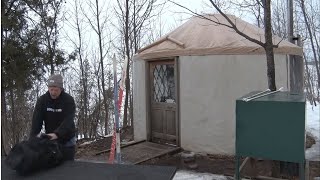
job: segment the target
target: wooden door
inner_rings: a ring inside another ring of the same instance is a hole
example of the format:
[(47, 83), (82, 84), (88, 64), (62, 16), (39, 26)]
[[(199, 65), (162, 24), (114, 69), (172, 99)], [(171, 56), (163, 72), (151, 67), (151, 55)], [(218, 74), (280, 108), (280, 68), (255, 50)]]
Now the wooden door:
[(164, 144), (172, 144), (177, 145), (177, 130), (178, 132), (176, 113), (176, 83), (175, 66), (174, 59), (170, 61), (160, 61), (150, 62), (150, 97), (151, 131), (151, 141)]

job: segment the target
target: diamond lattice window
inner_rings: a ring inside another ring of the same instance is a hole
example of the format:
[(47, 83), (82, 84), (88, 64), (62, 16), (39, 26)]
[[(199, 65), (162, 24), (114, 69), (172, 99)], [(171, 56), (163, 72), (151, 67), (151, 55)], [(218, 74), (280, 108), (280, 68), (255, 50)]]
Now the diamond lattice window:
[(175, 92), (174, 73), (174, 65), (169, 64), (171, 65), (166, 64), (168, 65), (156, 65), (153, 72), (153, 81), (154, 85), (153, 92), (153, 96), (154, 102), (161, 102), (174, 103), (175, 101)]

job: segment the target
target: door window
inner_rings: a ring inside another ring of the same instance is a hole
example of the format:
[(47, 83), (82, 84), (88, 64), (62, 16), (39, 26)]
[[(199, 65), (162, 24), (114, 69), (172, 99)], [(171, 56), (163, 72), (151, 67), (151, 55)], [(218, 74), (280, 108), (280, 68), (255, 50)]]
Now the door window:
[(172, 64), (158, 64), (157, 66), (156, 64), (153, 73), (153, 86), (154, 84), (153, 93), (153, 101), (156, 102), (175, 103), (175, 91), (174, 72), (174, 65)]

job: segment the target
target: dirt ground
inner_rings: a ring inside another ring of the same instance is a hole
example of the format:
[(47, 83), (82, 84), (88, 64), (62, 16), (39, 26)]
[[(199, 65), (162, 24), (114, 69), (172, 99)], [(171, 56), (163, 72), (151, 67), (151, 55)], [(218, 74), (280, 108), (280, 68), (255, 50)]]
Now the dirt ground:
[[(188, 170), (193, 170), (197, 172), (202, 172), (229, 176), (233, 176), (235, 171), (235, 158), (231, 156), (213, 155), (196, 155), (196, 159), (195, 161), (198, 167), (194, 169), (189, 167), (187, 163), (184, 162), (179, 154), (173, 155), (167, 155), (163, 157), (158, 158), (147, 161), (140, 164), (147, 165), (158, 165), (175, 166), (179, 169)], [(252, 177), (255, 175), (266, 176), (271, 177), (272, 161), (261, 160), (256, 162), (256, 166), (257, 172), (254, 171), (248, 162), (242, 172), (242, 177)], [(320, 162), (310, 162), (310, 180), (316, 177), (320, 177)], [(288, 178), (288, 174), (282, 174), (281, 177)]]
[[(190, 167), (190, 163), (186, 163), (181, 156), (182, 152), (173, 154), (168, 154), (161, 157), (152, 159), (139, 164), (146, 165), (158, 165), (175, 166), (179, 169), (192, 170), (198, 172), (204, 172), (223, 175), (232, 176), (234, 175), (235, 165), (235, 161), (234, 157), (230, 156), (217, 155), (203, 154), (195, 154), (195, 160)], [(94, 140), (90, 139), (82, 139), (77, 142), (78, 148), (77, 146), (76, 158), (83, 160), (102, 161), (106, 162), (107, 158), (107, 154), (102, 152), (111, 147), (112, 137), (98, 139), (89, 144), (85, 144), (85, 142)], [(252, 177), (255, 173), (262, 176), (271, 176), (271, 161), (259, 160), (256, 164), (256, 172), (253, 171), (249, 163), (248, 162), (243, 170), (242, 176), (247, 177)], [(320, 162), (310, 162), (310, 179), (313, 179), (313, 177), (320, 177)], [(126, 132), (122, 133), (123, 140), (132, 140), (131, 132)], [(311, 147), (312, 143), (313, 145), (315, 141), (309, 138), (307, 140), (307, 147)], [(287, 177), (285, 174), (283, 177)]]

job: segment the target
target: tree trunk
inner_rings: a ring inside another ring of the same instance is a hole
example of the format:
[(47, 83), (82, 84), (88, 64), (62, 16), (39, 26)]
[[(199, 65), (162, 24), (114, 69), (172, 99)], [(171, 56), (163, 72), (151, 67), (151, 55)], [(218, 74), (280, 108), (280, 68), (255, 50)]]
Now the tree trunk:
[(7, 125), (6, 126), (7, 118), (7, 113), (5, 96), (5, 92), (3, 88), (1, 90), (1, 151), (2, 155), (6, 155), (6, 151), (5, 144), (8, 144), (6, 143), (5, 142), (6, 138), (5, 138), (7, 133), (5, 132)]
[[(89, 128), (87, 127), (88, 123), (88, 91), (87, 89), (88, 79), (86, 71), (86, 66), (84, 63), (82, 53), (82, 36), (80, 27), (80, 23), (78, 13), (78, 4), (76, 4), (76, 25), (78, 36), (79, 44), (77, 48), (77, 49), (79, 56), (80, 65), (81, 75), (80, 80), (83, 90), (83, 106), (82, 111), (84, 111), (80, 114), (82, 114), (81, 120), (82, 119), (84, 126), (83, 128)], [(80, 118), (79, 119), (80, 121)]]
[(301, 0), (301, 7), (303, 14), (304, 19), (308, 32), (311, 44), (313, 55), (316, 67), (317, 77), (318, 88), (320, 88), (320, 73), (318, 61), (315, 48), (314, 44), (313, 37), (309, 22), (307, 16), (305, 8), (304, 0)]
[(7, 155), (4, 144), (5, 144), (4, 141), (4, 133), (2, 128), (1, 133), (1, 156), (7, 156)]
[(316, 103), (314, 99), (314, 95), (312, 94), (314, 94), (313, 90), (313, 86), (311, 85), (310, 78), (310, 74), (306, 59), (306, 58), (305, 54), (303, 59), (305, 60), (305, 67), (307, 79), (306, 83), (307, 95), (308, 100), (310, 101), (312, 105), (316, 105)]
[[(316, 47), (316, 51), (319, 52), (320, 52), (320, 49), (318, 37), (316, 35), (316, 31), (318, 30), (314, 29), (313, 30), (313, 36), (315, 40)], [(315, 96), (317, 97), (317, 101), (320, 102), (320, 88), (317, 88), (317, 94), (314, 93), (314, 98)], [(320, 62), (320, 53), (318, 53), (318, 59), (314, 59), (316, 60), (320, 67), (319, 60)], [(319, 74), (317, 77), (319, 82), (320, 77)], [(314, 102), (315, 104), (316, 106), (316, 102)], [(318, 69), (320, 68), (319, 66)], [(319, 86), (319, 83), (318, 84)], [(314, 99), (315, 101), (315, 98)]]
[(16, 144), (18, 141), (16, 129), (15, 122), (16, 124), (16, 114), (15, 110), (14, 97), (14, 93), (12, 89), (10, 89), (10, 99), (11, 105), (10, 103), (11, 107), (11, 133), (13, 142), (11, 143)]
[(133, 118), (134, 120), (133, 113), (133, 96), (131, 92), (130, 97), (130, 118), (131, 116), (130, 120), (130, 124), (133, 129)]
[[(271, 16), (270, 1), (264, 1), (264, 13), (265, 33), (265, 44), (264, 48), (266, 52), (267, 62), (267, 72), (268, 82), (268, 86), (271, 91), (276, 91), (275, 74), (274, 54), (273, 50), (272, 33), (271, 20)], [(279, 177), (280, 175), (280, 162), (278, 161), (273, 161), (272, 166), (272, 176), (275, 177)]]
[(274, 55), (273, 48), (272, 35), (271, 18), (270, 1), (265, 1), (264, 8), (264, 13), (265, 31), (265, 44), (264, 48), (266, 52), (267, 62), (267, 72), (268, 82), (268, 86), (271, 91), (275, 91), (276, 89), (275, 76), (275, 72)]
[(129, 77), (130, 61), (130, 55), (129, 38), (129, 4), (128, 6), (129, 0), (126, 0), (126, 5), (125, 23), (125, 42), (126, 56), (128, 59), (128, 63), (126, 71), (126, 77), (125, 81), (126, 87), (126, 92), (125, 99), (124, 110), (123, 127), (126, 127), (128, 123), (127, 124), (128, 120), (128, 99), (130, 91), (130, 81)]
[(104, 64), (103, 60), (104, 60), (103, 54), (102, 33), (100, 23), (99, 14), (99, 7), (98, 0), (96, 0), (96, 15), (97, 27), (97, 31), (99, 42), (99, 54), (101, 69), (101, 76), (102, 74), (101, 81), (102, 89), (103, 101), (105, 112), (105, 118), (104, 116), (105, 124), (105, 134), (108, 134), (108, 121), (109, 105), (107, 102), (107, 96), (105, 86), (105, 79), (104, 68)]
[[(50, 44), (50, 40), (48, 36), (48, 41), (47, 39), (48, 43), (49, 54), (50, 68), (50, 74), (53, 75), (55, 71), (54, 66), (54, 59), (52, 49)], [(47, 30), (46, 31), (47, 33)]]

